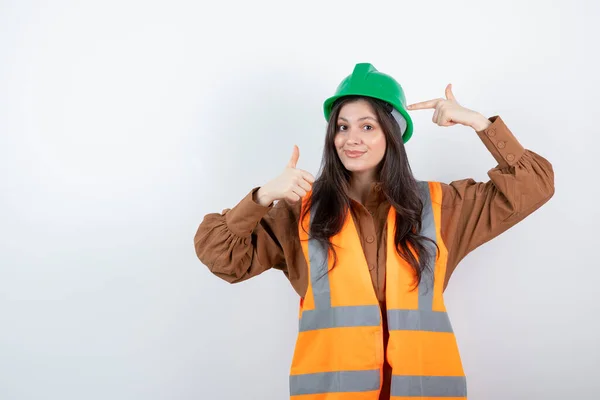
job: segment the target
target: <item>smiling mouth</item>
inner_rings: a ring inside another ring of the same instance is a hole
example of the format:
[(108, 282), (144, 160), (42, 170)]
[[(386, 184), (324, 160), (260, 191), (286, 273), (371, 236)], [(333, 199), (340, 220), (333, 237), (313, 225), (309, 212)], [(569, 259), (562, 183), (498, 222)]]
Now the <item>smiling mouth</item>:
[(345, 151), (345, 153), (348, 157), (352, 158), (356, 158), (361, 156), (366, 153), (365, 152), (357, 151)]

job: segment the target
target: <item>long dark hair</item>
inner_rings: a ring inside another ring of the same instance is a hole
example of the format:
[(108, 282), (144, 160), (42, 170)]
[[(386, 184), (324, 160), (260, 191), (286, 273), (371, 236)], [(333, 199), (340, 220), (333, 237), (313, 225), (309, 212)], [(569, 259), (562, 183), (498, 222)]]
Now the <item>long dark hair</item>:
[[(334, 267), (337, 260), (334, 246), (329, 240), (341, 230), (351, 204), (349, 194), (351, 172), (346, 169), (339, 158), (334, 143), (339, 113), (343, 105), (361, 99), (367, 101), (374, 111), (385, 135), (386, 147), (384, 156), (377, 168), (376, 175), (384, 195), (396, 211), (396, 225), (394, 241), (398, 254), (409, 263), (414, 270), (416, 278), (415, 287), (421, 282), (422, 275), (430, 266), (435, 253), (431, 244), (437, 245), (430, 238), (420, 235), (422, 222), (421, 217), (423, 206), (417, 182), (414, 177), (408, 161), (399, 125), (391, 114), (392, 106), (380, 100), (368, 97), (356, 96), (348, 96), (340, 99), (334, 104), (328, 123), (320, 172), (312, 187), (312, 193), (301, 217), (302, 221), (309, 210), (312, 210), (309, 237), (315, 239), (334, 254)], [(411, 246), (414, 252), (410, 251)]]

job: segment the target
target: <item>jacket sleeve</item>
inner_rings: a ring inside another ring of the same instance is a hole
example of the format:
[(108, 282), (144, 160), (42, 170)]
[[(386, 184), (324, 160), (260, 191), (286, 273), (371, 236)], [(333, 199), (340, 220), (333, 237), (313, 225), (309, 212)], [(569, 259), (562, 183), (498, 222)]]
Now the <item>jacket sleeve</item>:
[(285, 207), (286, 202), (279, 202), (274, 206), (265, 207), (255, 202), (252, 197), (259, 188), (255, 188), (232, 209), (226, 209), (219, 213), (211, 213), (206, 215), (199, 226), (194, 238), (195, 251), (201, 262), (207, 266), (212, 273), (230, 283), (237, 283), (258, 275), (271, 268), (286, 270), (286, 266), (283, 248), (280, 241), (285, 239), (286, 233), (291, 229), (296, 229), (291, 223), (290, 214)]
[(492, 123), (487, 129), (477, 132), (480, 138), (499, 164), (488, 172), (489, 182), (477, 182), (472, 179), (465, 179), (442, 185), (443, 190), (442, 211), (442, 236), (448, 249), (448, 261), (445, 286), (457, 265), (467, 254), (486, 242), (499, 235), (525, 218), (547, 202), (554, 194), (554, 173), (552, 165), (543, 157), (531, 151), (524, 149), (499, 116), (489, 118)]

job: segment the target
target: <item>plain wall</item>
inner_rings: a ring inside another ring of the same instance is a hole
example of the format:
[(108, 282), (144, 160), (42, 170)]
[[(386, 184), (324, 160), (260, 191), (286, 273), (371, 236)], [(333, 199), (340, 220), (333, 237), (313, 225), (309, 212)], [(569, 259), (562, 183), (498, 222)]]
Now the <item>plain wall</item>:
[[(409, 103), (441, 97), (448, 82), (460, 103), (487, 116), (500, 115), (524, 146), (550, 159), (556, 172), (556, 195), (548, 204), (509, 231), (470, 254), (457, 269), (446, 292), (446, 302), (461, 349), (471, 399), (597, 399), (600, 388), (599, 298), (597, 151), (600, 144), (598, 123), (599, 63), (598, 47), (600, 7), (595, 1), (362, 1), (283, 2), (279, 1), (22, 1), (0, 1), (0, 400), (67, 399), (251, 399), (280, 400), (288, 397), (288, 373), (297, 331), (297, 296), (281, 271), (270, 271), (245, 283), (230, 285), (212, 275), (194, 254), (193, 237), (205, 214), (232, 207), (248, 193), (281, 173), (296, 143), (300, 149), (299, 168), (318, 172), (325, 128), (321, 105), (357, 62), (370, 62), (402, 83)], [(496, 163), (472, 129), (462, 126), (443, 128), (431, 123), (432, 111), (412, 112), (416, 132), (406, 148), (417, 179), (447, 181), (470, 177), (483, 182)]]

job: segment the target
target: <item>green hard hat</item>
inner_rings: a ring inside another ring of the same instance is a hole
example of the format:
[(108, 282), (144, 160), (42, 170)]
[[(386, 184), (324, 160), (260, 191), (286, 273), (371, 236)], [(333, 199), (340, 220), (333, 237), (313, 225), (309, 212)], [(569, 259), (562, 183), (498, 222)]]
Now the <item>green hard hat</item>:
[(386, 102), (393, 106), (402, 116), (406, 122), (406, 129), (403, 135), (403, 142), (405, 143), (411, 138), (413, 130), (413, 123), (406, 109), (406, 101), (403, 89), (399, 83), (392, 77), (386, 74), (379, 72), (374, 66), (369, 63), (359, 63), (355, 65), (353, 73), (344, 79), (339, 85), (334, 95), (326, 100), (323, 105), (325, 118), (328, 120), (334, 103), (337, 99), (347, 96), (354, 95), (372, 97)]

